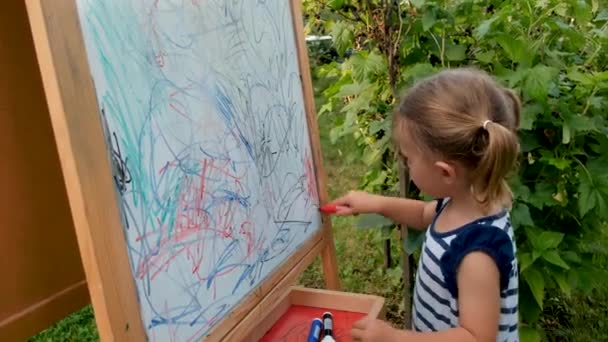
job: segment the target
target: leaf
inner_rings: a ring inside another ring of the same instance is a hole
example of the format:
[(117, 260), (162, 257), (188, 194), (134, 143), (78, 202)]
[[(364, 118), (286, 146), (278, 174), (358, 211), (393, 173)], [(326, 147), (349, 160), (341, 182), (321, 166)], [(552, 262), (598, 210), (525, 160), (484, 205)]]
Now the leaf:
[(327, 6), (335, 10), (339, 10), (340, 9), (344, 6), (345, 2), (345, 0), (330, 0), (327, 4)]
[(520, 271), (524, 272), (523, 271), (533, 264), (534, 261), (530, 253), (519, 253), (518, 258), (520, 266)]
[(579, 200), (578, 198), (579, 212), (582, 218), (593, 209), (601, 216), (605, 218), (608, 216), (607, 210), (608, 210), (607, 202), (608, 198), (608, 182), (605, 177), (599, 177), (603, 173), (598, 174), (596, 170), (588, 166), (587, 170), (582, 168), (580, 170), (581, 175), (578, 190)]
[(540, 250), (544, 250), (553, 248), (557, 248), (558, 246), (562, 241), (564, 237), (563, 233), (548, 231), (543, 231), (539, 236), (540, 241), (539, 248)]
[(556, 190), (555, 185), (544, 182), (540, 182), (535, 185), (535, 191), (531, 195), (527, 202), (539, 209), (543, 209), (546, 206), (554, 206), (557, 202), (553, 199), (553, 194)]
[(357, 223), (357, 228), (377, 228), (394, 225), (392, 221), (381, 215), (375, 214), (363, 214), (359, 216)]
[(356, 81), (360, 82), (364, 82), (372, 75), (377, 75), (386, 74), (387, 68), (384, 57), (378, 54), (374, 51), (368, 54), (366, 51), (362, 51), (355, 54), (350, 57), (349, 62), (352, 68), (353, 77)]
[(574, 81), (582, 84), (588, 86), (592, 86), (594, 82), (593, 81), (591, 77), (583, 73), (582, 73), (575, 68), (572, 68), (568, 73), (568, 78), (569, 78)]
[(491, 18), (483, 21), (476, 29), (474, 33), (475, 39), (480, 40), (485, 37), (485, 35), (489, 32), (491, 28), (493, 23), (500, 17), (496, 16), (495, 16)]
[(351, 76), (350, 75), (346, 75), (342, 77), (338, 81), (329, 86), (328, 88), (323, 91), (323, 95), (328, 99), (334, 97), (339, 93), (343, 86), (353, 84), (353, 81)]
[(543, 306), (544, 296), (545, 282), (543, 276), (537, 269), (533, 268), (527, 268), (526, 272), (522, 272), (523, 277), (528, 285), (533, 295), (536, 302), (542, 311)]
[(374, 135), (379, 132), (382, 131), (388, 131), (390, 128), (390, 122), (391, 121), (382, 119), (383, 120), (378, 120), (372, 121), (369, 125), (369, 133), (370, 135)]
[(437, 70), (430, 64), (428, 63), (417, 63), (410, 67), (409, 67), (402, 71), (402, 79), (405, 81), (415, 82), (432, 74)]
[(555, 13), (563, 17), (567, 17), (568, 13), (568, 6), (566, 2), (562, 2), (558, 4), (557, 4), (554, 9)]
[(608, 21), (608, 9), (603, 9), (605, 10), (600, 11), (597, 15), (594, 20), (595, 22), (604, 21)]
[(538, 64), (528, 71), (525, 78), (523, 90), (530, 97), (534, 99), (546, 102), (546, 99), (551, 83), (555, 81), (559, 72), (558, 69), (541, 64)]
[(555, 167), (559, 170), (564, 170), (568, 168), (571, 164), (572, 160), (561, 158), (556, 158), (553, 156), (553, 152), (546, 150), (542, 150), (541, 153), (542, 156), (540, 160), (546, 163)]
[(608, 71), (602, 71), (604, 72), (595, 73), (592, 78), (593, 80), (593, 82), (597, 83), (601, 82), (606, 81), (608, 80)]
[(520, 288), (520, 292), (519, 307), (521, 314), (522, 318), (527, 322), (535, 322), (538, 320), (541, 310), (536, 301), (529, 286), (525, 286), (522, 282), (522, 286)]
[(566, 276), (566, 273), (562, 272), (555, 272), (553, 273), (552, 274), (553, 278), (556, 282), (562, 291), (568, 296), (570, 296), (572, 288)]
[(565, 269), (569, 269), (570, 268), (568, 264), (564, 261), (562, 259), (557, 251), (557, 250), (552, 249), (554, 250), (549, 250), (545, 251), (542, 255), (542, 258), (552, 264), (560, 267)]
[(450, 44), (446, 46), (446, 50), (445, 53), (448, 60), (453, 61), (461, 61), (465, 59), (466, 57), (466, 46), (464, 45), (460, 45)]
[(425, 4), (426, 0), (411, 0), (409, 1), (414, 7), (419, 8), (423, 7)]
[(576, 0), (578, 1), (574, 1), (574, 11), (573, 15), (580, 25), (584, 25), (589, 22), (592, 18), (593, 15), (591, 7), (585, 0)]
[(530, 240), (534, 248), (534, 250), (543, 253), (548, 250), (556, 248), (560, 244), (563, 239), (564, 235), (563, 233), (548, 231), (542, 231), (539, 233), (537, 233), (537, 229), (534, 229), (526, 227), (526, 235)]
[(532, 260), (534, 261), (538, 259), (541, 255), (542, 252), (536, 249), (532, 251)]
[(516, 230), (523, 226), (534, 226), (534, 223), (532, 219), (530, 214), (529, 207), (522, 203), (516, 202), (513, 208), (511, 217), (512, 217), (514, 229)]
[(370, 103), (372, 99), (373, 93), (367, 91), (360, 94), (353, 100), (343, 107), (341, 111), (346, 113), (347, 115), (345, 123), (345, 127), (349, 127), (354, 124), (358, 114), (362, 112), (366, 111), (370, 109)]
[(329, 136), (331, 144), (336, 144), (337, 140), (344, 134), (343, 132), (344, 130), (342, 126), (336, 126), (331, 129), (329, 133)]
[(389, 268), (387, 271), (387, 275), (393, 285), (399, 285), (401, 281), (403, 275), (403, 271), (402, 268), (398, 267), (393, 267), (395, 268)]
[(426, 10), (422, 18), (423, 31), (427, 31), (435, 24), (436, 20), (435, 12), (431, 10), (427, 11)]
[(403, 248), (405, 252), (406, 252), (408, 256), (415, 252), (422, 244), (424, 240), (425, 233), (421, 231), (412, 229), (408, 229), (407, 234), (407, 239), (403, 243)]
[(570, 141), (572, 136), (578, 132), (584, 132), (591, 131), (596, 129), (594, 124), (588, 117), (580, 115), (572, 114), (562, 116), (564, 121), (562, 128), (563, 132), (562, 143), (567, 145)]
[(352, 27), (345, 21), (338, 21), (332, 26), (331, 31), (331, 35), (333, 39), (337, 51), (342, 57), (348, 48), (351, 48), (354, 40), (354, 35)]
[(537, 103), (525, 106), (521, 115), (520, 128), (526, 130), (531, 130), (535, 121), (539, 114), (544, 113), (544, 107)]
[(526, 153), (528, 153), (540, 147), (541, 147), (541, 145), (537, 136), (531, 131), (523, 131), (520, 133), (521, 151), (521, 152)]
[(525, 42), (519, 37), (516, 38), (512, 36), (507, 34), (503, 34), (496, 38), (497, 41), (511, 61), (520, 65), (524, 67), (528, 67), (532, 65), (534, 55), (529, 49), (530, 44), (527, 42)]
[(592, 268), (588, 267), (583, 267), (579, 268), (577, 273), (578, 277), (578, 288), (580, 289), (584, 292), (589, 293), (592, 289), (593, 291), (593, 281), (594, 273)]
[(495, 56), (495, 51), (491, 50), (479, 53), (476, 54), (477, 61), (478, 60), (485, 63), (491, 63), (493, 59)]
[(381, 236), (386, 239), (390, 239), (392, 231), (393, 231), (394, 227), (394, 225), (390, 225), (392, 226), (383, 226), (379, 229), (381, 229)]
[[(526, 67), (519, 67), (514, 71), (510, 69), (503, 69), (501, 78), (507, 83), (510, 88), (515, 88), (519, 86), (524, 80), (527, 73), (529, 69)], [(503, 67), (499, 64), (493, 64), (497, 69), (497, 74), (499, 74), (499, 69)]]
[(370, 83), (366, 82), (356, 82), (354, 83), (346, 84), (339, 88), (339, 92), (338, 92), (333, 96), (340, 97), (346, 97), (351, 96), (358, 95), (364, 92), (369, 89), (372, 85)]
[(371, 178), (372, 180), (368, 182), (367, 186), (371, 187), (378, 186), (382, 184), (383, 184), (387, 177), (387, 173), (386, 171), (382, 171), (378, 173), (377, 172), (375, 178)]
[(521, 200), (525, 202), (528, 202), (531, 195), (530, 190), (527, 186), (523, 184), (520, 177), (519, 176), (515, 176), (510, 179), (510, 186), (515, 195), (516, 198)]
[(566, 251), (562, 253), (563, 260), (564, 259), (572, 263), (576, 263), (580, 264), (582, 261), (580, 257), (576, 252), (572, 251)]
[(520, 329), (520, 338), (521, 342), (539, 342), (541, 341), (541, 337), (539, 333), (535, 328), (527, 326), (525, 326)]

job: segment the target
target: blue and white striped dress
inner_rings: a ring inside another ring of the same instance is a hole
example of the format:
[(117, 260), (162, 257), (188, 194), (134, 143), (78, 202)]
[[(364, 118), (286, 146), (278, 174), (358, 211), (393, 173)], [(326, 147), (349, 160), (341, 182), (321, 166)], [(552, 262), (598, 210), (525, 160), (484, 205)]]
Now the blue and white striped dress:
[(413, 329), (422, 332), (442, 331), (459, 325), (458, 294), (456, 280), (457, 267), (468, 252), (483, 251), (492, 257), (496, 263), (500, 272), (501, 296), (501, 314), (498, 328), (499, 332), (497, 340), (511, 342), (519, 340), (518, 331), (518, 270), (515, 240), (509, 214), (506, 209), (499, 214), (482, 218), (449, 232), (443, 233), (435, 231), (435, 222), (449, 200), (439, 200), (435, 218), (426, 232), (418, 268), (413, 298)]

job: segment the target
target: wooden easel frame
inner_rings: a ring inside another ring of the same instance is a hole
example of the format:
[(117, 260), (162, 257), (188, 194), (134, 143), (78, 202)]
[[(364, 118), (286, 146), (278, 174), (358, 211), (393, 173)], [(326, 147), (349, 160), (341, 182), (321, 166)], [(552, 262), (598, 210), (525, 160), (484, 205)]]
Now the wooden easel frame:
[[(141, 319), (135, 284), (129, 263), (117, 197), (112, 179), (111, 165), (99, 113), (99, 107), (89, 67), (75, 0), (26, 0), (28, 13), (57, 145), (79, 246), (101, 341), (145, 341), (145, 332)], [(317, 256), (321, 254), (327, 289), (338, 289), (337, 265), (330, 219), (324, 218), (322, 228), (293, 255), (268, 277), (252, 294), (247, 297), (206, 336), (210, 340), (221, 340), (245, 317), (263, 302), (270, 302), (296, 281), (298, 276)], [(326, 176), (323, 168), (309, 65), (303, 30), (303, 24), (300, 0), (290, 0), (308, 128), (320, 203), (327, 203)]]

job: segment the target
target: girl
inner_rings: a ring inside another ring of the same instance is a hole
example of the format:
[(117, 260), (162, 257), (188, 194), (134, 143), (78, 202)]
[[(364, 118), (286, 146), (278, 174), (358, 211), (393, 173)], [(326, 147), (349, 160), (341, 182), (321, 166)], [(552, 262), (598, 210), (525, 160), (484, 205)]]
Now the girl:
[(332, 202), (338, 207), (337, 215), (351, 215), (361, 213), (378, 213), (411, 228), (427, 229), (418, 268), (413, 296), (412, 331), (398, 330), (381, 321), (367, 318), (356, 323), (351, 333), (355, 341), (518, 341), (518, 275), (515, 243), (509, 213), (512, 195), (506, 180), (515, 165), (519, 152), (519, 145), (516, 131), (519, 124), (520, 102), (514, 93), (502, 87), (484, 72), (468, 68), (443, 71), (417, 84), (408, 92), (398, 108), (394, 120), (394, 136), (400, 155), (407, 164), (412, 180), (422, 192), (438, 200), (429, 202), (407, 199), (386, 197), (360, 192), (352, 192)]

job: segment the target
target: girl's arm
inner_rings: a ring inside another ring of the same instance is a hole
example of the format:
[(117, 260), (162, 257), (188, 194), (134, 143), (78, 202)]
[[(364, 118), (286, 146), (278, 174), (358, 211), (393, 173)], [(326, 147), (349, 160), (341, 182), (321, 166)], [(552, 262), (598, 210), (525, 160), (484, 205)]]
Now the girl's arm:
[(403, 198), (379, 196), (379, 203), (378, 213), (396, 222), (415, 229), (422, 230), (426, 229), (431, 224), (436, 212), (437, 201), (432, 201), (428, 202)]
[(381, 196), (358, 191), (351, 191), (346, 195), (335, 200), (331, 203), (337, 206), (337, 215), (345, 216), (363, 213), (376, 213), (385, 216), (393, 221), (406, 226), (422, 230), (425, 229), (432, 222), (435, 212), (437, 201), (426, 202), (422, 201), (402, 198)]
[(368, 319), (355, 323), (351, 335), (354, 341), (393, 341), (416, 342), (441, 342), (445, 341), (462, 342), (495, 342), (497, 338), (500, 313), (500, 277), (498, 269), (492, 258), (481, 252), (472, 252), (463, 258), (457, 275), (459, 301), (459, 327), (439, 332), (427, 333), (421, 333), (396, 329), (389, 326), (384, 321)]

